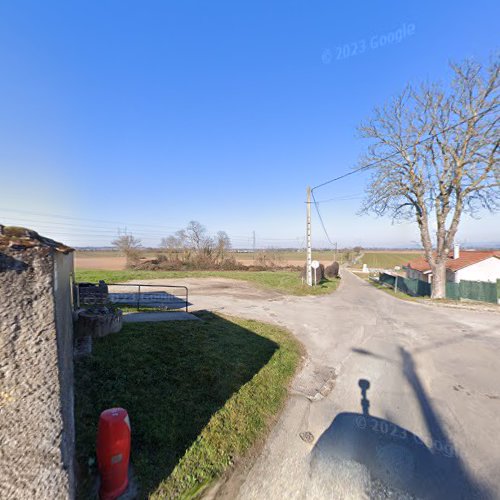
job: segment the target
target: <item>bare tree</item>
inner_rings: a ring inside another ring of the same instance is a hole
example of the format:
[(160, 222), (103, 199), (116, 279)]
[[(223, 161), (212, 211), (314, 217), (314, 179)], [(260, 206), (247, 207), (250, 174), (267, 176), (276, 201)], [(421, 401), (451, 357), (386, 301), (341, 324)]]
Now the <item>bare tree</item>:
[(195, 250), (199, 251), (202, 250), (205, 245), (206, 239), (208, 238), (206, 228), (200, 222), (196, 221), (190, 221), (185, 231), (186, 236), (186, 240), (189, 246)]
[(426, 258), (432, 270), (432, 298), (445, 298), (446, 261), (453, 244), (461, 217), (465, 213), (477, 217), (479, 209), (496, 210), (500, 199), (499, 144), (499, 81), (500, 67), (498, 57), (486, 68), (471, 60), (451, 65), (454, 75), (448, 90), (437, 84), (426, 84), (417, 89), (408, 86), (401, 95), (382, 108), (376, 108), (372, 119), (360, 126), (361, 136), (373, 140), (361, 164), (365, 167), (376, 161), (362, 211), (371, 211), (379, 215), (389, 214), (393, 219), (416, 219)]
[(185, 250), (186, 242), (187, 238), (185, 230), (178, 230), (175, 234), (161, 239), (160, 246), (165, 249), (171, 254), (176, 253), (180, 253)]
[(206, 228), (199, 221), (190, 221), (186, 228), (178, 231), (172, 235), (166, 237), (161, 240), (161, 247), (167, 250), (167, 258), (171, 263), (180, 262), (186, 265), (193, 266), (199, 268), (210, 268), (224, 265), (226, 266), (236, 264), (229, 258), (228, 253), (231, 248), (231, 240), (225, 231), (219, 231), (215, 237), (210, 236), (207, 232)]
[(219, 262), (223, 262), (227, 257), (228, 252), (231, 248), (231, 242), (229, 237), (225, 231), (218, 231), (215, 242), (215, 247), (216, 257)]
[(203, 256), (207, 258), (211, 258), (214, 251), (215, 243), (214, 239), (208, 235), (205, 227), (199, 221), (190, 221), (185, 231), (187, 246), (195, 252), (200, 259)]
[(117, 249), (125, 254), (127, 262), (127, 266), (135, 265), (139, 260), (140, 256), (141, 240), (136, 238), (130, 234), (122, 234), (117, 237), (112, 243)]
[(277, 268), (281, 266), (283, 260), (283, 256), (281, 252), (277, 249), (273, 247), (261, 250), (255, 255), (254, 260), (256, 265), (268, 268), (273, 269)]
[(165, 249), (169, 251), (175, 251), (179, 250), (180, 246), (179, 241), (173, 234), (169, 236), (161, 239), (160, 246)]

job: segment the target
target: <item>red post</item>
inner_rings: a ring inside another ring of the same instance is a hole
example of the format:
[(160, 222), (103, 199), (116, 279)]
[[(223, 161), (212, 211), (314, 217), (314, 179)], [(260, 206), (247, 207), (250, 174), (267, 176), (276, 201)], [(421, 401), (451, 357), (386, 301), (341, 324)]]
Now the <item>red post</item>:
[(131, 431), (129, 418), (126, 410), (122, 408), (112, 408), (102, 412), (99, 419), (97, 439), (97, 458), (101, 481), (99, 493), (101, 500), (114, 500), (125, 491), (128, 485), (128, 469), (130, 454)]

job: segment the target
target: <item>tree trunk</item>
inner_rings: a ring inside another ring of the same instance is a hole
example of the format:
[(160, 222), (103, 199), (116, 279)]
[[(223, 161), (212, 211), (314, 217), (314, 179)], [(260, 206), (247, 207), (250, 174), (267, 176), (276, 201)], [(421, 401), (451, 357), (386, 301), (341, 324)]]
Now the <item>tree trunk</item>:
[(435, 299), (440, 298), (446, 298), (446, 261), (442, 262), (437, 262), (432, 268), (432, 289), (431, 298)]

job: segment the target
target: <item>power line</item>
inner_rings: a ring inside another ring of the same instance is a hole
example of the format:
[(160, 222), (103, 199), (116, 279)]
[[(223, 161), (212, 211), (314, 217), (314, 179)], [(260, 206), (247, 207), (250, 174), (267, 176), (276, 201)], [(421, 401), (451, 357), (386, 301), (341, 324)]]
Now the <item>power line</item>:
[[(311, 193), (316, 210), (321, 224), (329, 243), (333, 245), (328, 233), (319, 209), (318, 202), (315, 201), (314, 190), (365, 170), (372, 168), (378, 164), (388, 160), (396, 156), (401, 155), (401, 153), (435, 138), (444, 133), (460, 126), (466, 123), (471, 119), (478, 118), (492, 111), (500, 105), (499, 103), (473, 116), (471, 116), (457, 123), (431, 135), (405, 148), (401, 151), (397, 151), (385, 157), (375, 161), (367, 165), (358, 168), (322, 183), (312, 188)], [(330, 200), (323, 201), (323, 203), (327, 201), (334, 201)]]
[(113, 221), (96, 219), (84, 218), (73, 217), (50, 213), (28, 211), (15, 209), (5, 208), (0, 208), (0, 210), (11, 212), (42, 216), (53, 217), (61, 219), (76, 220), (91, 222), (97, 222), (113, 224), (117, 224), (123, 226), (139, 226), (146, 227), (161, 228), (177, 230), (181, 229), (181, 228), (169, 226), (161, 226), (148, 224), (136, 223), (125, 223), (122, 221)]
[(433, 134), (405, 148), (401, 151), (397, 151), (385, 157), (375, 161), (369, 164), (355, 169), (351, 171), (322, 183), (312, 188), (311, 192), (319, 188), (344, 178), (364, 170), (370, 169), (378, 164), (401, 154), (402, 151), (406, 151), (414, 147), (424, 143), (439, 136), (440, 135), (448, 131), (458, 127), (466, 123), (471, 119), (478, 118), (492, 111), (500, 105), (500, 103), (491, 107), (476, 115), (467, 118), (459, 122)]
[[(27, 219), (20, 219), (12, 217), (2, 217), (4, 221), (6, 221), (10, 224), (16, 223), (17, 225), (21, 220), (23, 224), (26, 223), (34, 224), (37, 228), (50, 229), (48, 230), (57, 229), (62, 229), (70, 231), (82, 232), (85, 234), (104, 234), (117, 233), (120, 228), (108, 228), (100, 226), (91, 226), (63, 223), (50, 221)], [(164, 237), (166, 233), (159, 233), (148, 231), (141, 231), (133, 230), (133, 235), (141, 236)]]
[[(130, 228), (131, 224), (121, 224), (117, 227), (107, 226), (108, 222), (101, 220), (101, 225), (85, 224), (77, 221), (91, 221), (96, 219), (69, 217), (63, 215), (49, 214), (41, 212), (0, 208), (0, 224), (30, 227), (48, 237), (69, 239), (76, 242), (89, 241), (110, 242), (116, 238), (119, 233), (121, 227), (128, 227), (130, 232), (144, 241), (160, 240), (174, 231), (164, 231), (161, 226), (149, 225), (139, 225), (142, 229)], [(262, 247), (281, 246), (294, 246), (297, 241), (297, 237), (282, 238), (262, 237), (258, 239)], [(232, 243), (239, 247), (252, 246), (252, 239), (246, 236), (229, 235)], [(213, 237), (217, 234), (209, 232), (208, 235)], [(31, 216), (25, 216), (24, 213), (35, 214)], [(4, 209), (9, 214), (1, 214)]]
[(331, 240), (324, 223), (323, 219), (319, 210), (318, 203), (315, 199), (314, 193), (312, 190), (311, 193), (316, 210), (317, 213), (322, 227), (325, 234), (329, 243), (333, 246), (334, 244)]
[[(73, 240), (92, 239), (107, 239), (111, 240), (116, 238), (119, 228), (115, 227), (98, 226), (82, 224), (70, 221), (66, 222), (67, 217), (53, 214), (48, 218), (39, 219), (37, 216), (45, 217), (42, 213), (29, 211), (36, 216), (27, 218), (25, 216), (19, 215), (16, 212), (23, 214), (28, 212), (23, 210), (1, 209), (0, 210), (7, 210), (12, 213), (6, 216), (1, 214), (4, 223), (15, 225), (31, 226), (38, 231), (48, 233), (47, 236), (54, 237), (69, 237)], [(132, 228), (130, 232), (144, 240), (160, 239), (168, 235), (172, 231), (162, 231), (161, 226), (147, 225), (153, 229), (148, 229), (144, 226), (142, 230)], [(259, 239), (263, 245), (271, 245), (279, 243), (283, 244), (296, 242), (296, 237), (284, 238), (269, 238), (263, 237)], [(232, 242), (239, 246), (246, 244), (251, 245), (250, 238), (236, 235), (229, 235)], [(85, 221), (94, 219), (76, 218), (69, 218)], [(215, 236), (216, 233), (207, 233), (211, 236)], [(60, 219), (65, 222), (56, 221), (53, 219)], [(130, 228), (131, 224), (120, 225), (126, 226)]]
[[(15, 214), (25, 214), (43, 217), (48, 217), (55, 219), (71, 220), (89, 222), (99, 222), (105, 224), (113, 224), (122, 227), (136, 227), (150, 228), (157, 231), (170, 230), (159, 233), (153, 233), (162, 237), (174, 230), (186, 229), (177, 227), (138, 223), (129, 223), (99, 219), (83, 218), (66, 216), (58, 214), (51, 213), (30, 211), (0, 207), (0, 211), (11, 212)], [(49, 220), (39, 220), (27, 219), (22, 216), (23, 221), (45, 224), (63, 225), (69, 227), (83, 228), (88, 227), (92, 229), (99, 229), (108, 230), (116, 232), (117, 226), (108, 228), (102, 226), (85, 226), (85, 225), (56, 222)], [(268, 241), (295, 241), (297, 237), (284, 238), (262, 237), (261, 240)], [(229, 235), (232, 240), (236, 240), (250, 242), (249, 236), (239, 235)], [(16, 220), (22, 219), (17, 215), (12, 216), (2, 216), (5, 218)], [(130, 232), (137, 234), (141, 234), (139, 230), (133, 228)], [(147, 233), (143, 232), (142, 234), (154, 234), (146, 229)], [(209, 232), (212, 235), (217, 234)]]
[(317, 204), (321, 204), (338, 201), (346, 201), (350, 200), (359, 199), (363, 197), (364, 196), (360, 193), (361, 194), (356, 194), (339, 197), (336, 197), (324, 200), (316, 201)]

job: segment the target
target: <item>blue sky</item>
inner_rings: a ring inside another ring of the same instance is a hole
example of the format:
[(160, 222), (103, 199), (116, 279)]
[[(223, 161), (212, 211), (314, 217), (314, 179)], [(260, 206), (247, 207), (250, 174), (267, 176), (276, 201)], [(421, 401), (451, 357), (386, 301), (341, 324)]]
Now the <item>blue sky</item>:
[[(425, 2), (243, 1), (239, 2), (145, 1), (26, 2), (0, 1), (0, 221), (31, 226), (45, 234), (74, 245), (109, 244), (118, 227), (126, 227), (149, 245), (195, 218), (214, 231), (224, 229), (232, 236), (235, 246), (247, 246), (255, 229), (259, 246), (295, 245), (303, 239), (305, 226), (305, 189), (351, 169), (366, 145), (357, 135), (356, 126), (378, 106), (400, 91), (407, 82), (448, 79), (447, 61), (473, 57), (484, 62), (499, 45), (498, 24), (500, 5), (497, 1)], [(329, 233), (339, 245), (388, 246), (414, 245), (419, 239), (414, 224), (391, 225), (391, 220), (357, 216), (366, 176), (356, 175), (317, 192), (317, 199), (350, 198), (322, 205), (322, 210)], [(485, 214), (480, 222), (464, 219), (457, 239), (463, 242), (499, 242), (499, 217)], [(338, 61), (336, 47), (365, 40), (365, 52)], [(378, 48), (382, 36), (406, 28), (406, 38)], [(326, 244), (317, 217), (313, 221), (313, 240), (316, 245)]]

